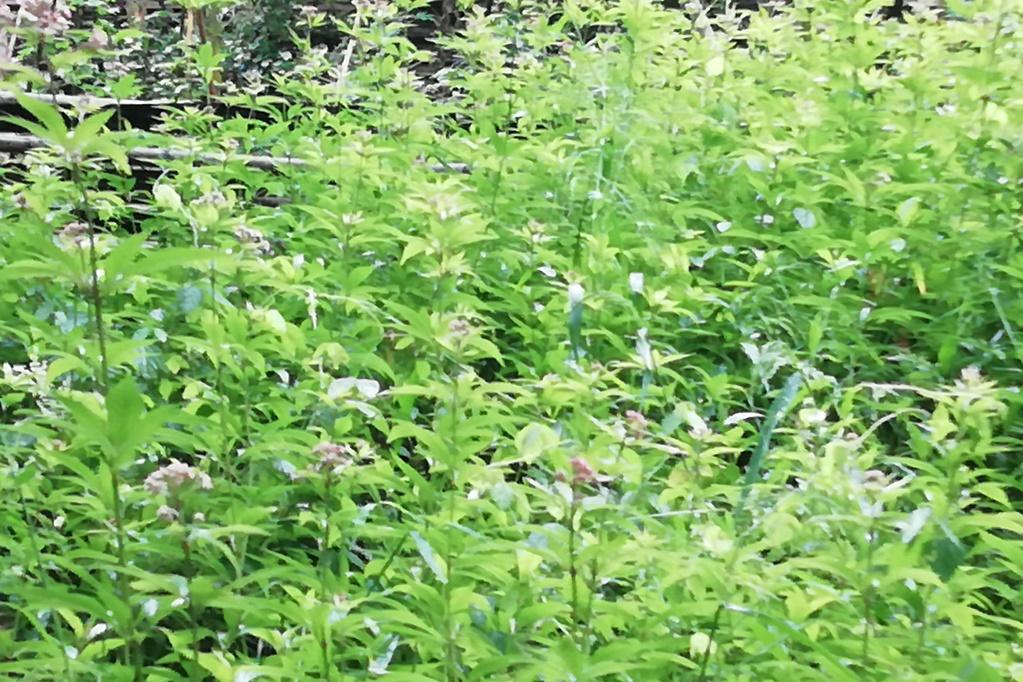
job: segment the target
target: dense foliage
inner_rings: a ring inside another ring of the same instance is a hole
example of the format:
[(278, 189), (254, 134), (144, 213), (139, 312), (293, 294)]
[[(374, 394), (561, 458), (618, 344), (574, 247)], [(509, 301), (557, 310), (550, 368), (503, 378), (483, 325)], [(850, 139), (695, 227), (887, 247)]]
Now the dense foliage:
[[(362, 3), (343, 20), (306, 11), (292, 29), (294, 66), (225, 89), (221, 48), (194, 38), (178, 45), (196, 104), (169, 112), (160, 131), (114, 130), (117, 107), (89, 114), (22, 93), (32, 69), (7, 72), (25, 116), (12, 122), (48, 143), (4, 167), (0, 213), (0, 676), (30, 680), (832, 680), (1023, 680), (1023, 432), (1019, 425), (1023, 332), (1023, 12), (1015, 0), (949, 0), (940, 10), (921, 2), (902, 21), (882, 20), (880, 1), (813, 0), (753, 13), (663, 8), (649, 0), (516, 1), (467, 16), (460, 30), (436, 39), (446, 64), (424, 80), (419, 67), (437, 58), (411, 44), (404, 29), (423, 2)], [(73, 70), (120, 44), (110, 35), (60, 46), (28, 20), (9, 30), (49, 64)], [(141, 146), (170, 149), (151, 188), (131, 172)], [(336, 20), (349, 39), (331, 50), (313, 45), (312, 30)], [(128, 97), (132, 81), (121, 79), (106, 92)]]

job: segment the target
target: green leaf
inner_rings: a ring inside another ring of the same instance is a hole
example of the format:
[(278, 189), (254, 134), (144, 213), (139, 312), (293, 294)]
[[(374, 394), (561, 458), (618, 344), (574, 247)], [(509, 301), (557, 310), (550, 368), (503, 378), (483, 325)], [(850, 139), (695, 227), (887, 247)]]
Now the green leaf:
[(943, 536), (931, 543), (931, 549), (933, 556), (931, 567), (942, 580), (947, 583), (966, 557), (967, 553), (965, 548), (961, 544)]
[(136, 441), (136, 429), (145, 412), (145, 404), (137, 385), (132, 377), (125, 377), (110, 390), (106, 400), (107, 410), (108, 438), (111, 444), (118, 453), (124, 454)]
[(901, 225), (905, 227), (909, 226), (913, 221), (919, 212), (920, 199), (917, 197), (912, 197), (901, 202), (896, 211), (898, 217)]
[(777, 425), (790, 408), (802, 383), (802, 376), (798, 372), (791, 375), (769, 409), (761, 427), (758, 443), (748, 465), (742, 484), (742, 492), (734, 513), (737, 525), (744, 509), (745, 503), (752, 486), (760, 477), (760, 473), (770, 442), (770, 438)]
[(233, 260), (230, 255), (212, 250), (189, 247), (171, 247), (152, 251), (123, 270), (124, 275), (148, 275), (179, 267), (187, 266), (208, 265), (220, 262), (229, 262)]
[(122, 240), (101, 262), (101, 267), (104, 271), (107, 281), (115, 280), (120, 275), (131, 270), (131, 264), (141, 252), (147, 235), (143, 233), (139, 233)]
[(2, 266), (0, 270), (0, 281), (5, 280), (36, 278), (45, 278), (62, 279), (66, 273), (60, 264), (52, 261), (43, 261), (25, 260)]
[[(234, 682), (235, 676), (233, 668), (222, 652), (215, 651), (210, 653), (200, 652), (199, 657), (198, 664), (212, 675), (217, 682)], [(191, 658), (191, 653), (188, 647), (182, 646), (179, 654), (189, 659)]]
[(721, 53), (710, 58), (707, 62), (705, 67), (706, 73), (708, 77), (714, 78), (723, 74), (726, 66), (725, 56)]
[(543, 455), (558, 447), (560, 439), (553, 429), (539, 422), (532, 422), (521, 429), (515, 436), (515, 443), (518, 450), (520, 460), (525, 463), (531, 463)]
[(413, 531), (411, 535), (419, 553), (431, 571), (440, 583), (446, 584), (448, 580), (446, 564), (442, 558), (436, 554), (431, 545), (417, 532)]
[[(62, 115), (56, 107), (38, 99), (19, 93), (16, 98), (20, 106), (31, 113), (45, 128), (45, 137), (56, 144), (64, 145), (67, 141), (68, 131)], [(9, 119), (14, 123), (18, 119)]]
[(834, 655), (800, 629), (794, 627), (784, 620), (759, 611), (749, 611), (741, 608), (740, 613), (745, 613), (768, 623), (815, 653), (814, 662), (831, 682), (857, 682), (861, 678), (851, 671)]
[(957, 679), (961, 682), (1003, 682), (1004, 677), (982, 660), (978, 659), (970, 659), (961, 667), (957, 675)]
[(83, 153), (108, 157), (120, 172), (126, 175), (131, 173), (131, 166), (126, 152), (122, 147), (109, 137), (110, 134), (104, 137), (94, 139)]
[(154, 186), (152, 192), (157, 206), (174, 211), (179, 211), (182, 207), (182, 202), (181, 198), (174, 188), (165, 183), (161, 183)]
[(112, 116), (114, 112), (113, 110), (105, 110), (88, 116), (70, 132), (68, 145), (70, 149), (84, 150), (91, 144), (95, 142), (101, 131)]

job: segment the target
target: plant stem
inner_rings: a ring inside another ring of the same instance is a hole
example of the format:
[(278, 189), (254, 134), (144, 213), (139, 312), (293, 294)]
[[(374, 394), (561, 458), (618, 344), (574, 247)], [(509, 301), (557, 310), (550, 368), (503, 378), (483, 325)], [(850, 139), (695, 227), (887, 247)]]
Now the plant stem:
[(578, 605), (578, 587), (577, 582), (578, 574), (576, 562), (576, 545), (577, 541), (575, 525), (575, 519), (577, 511), (577, 490), (574, 480), (571, 487), (571, 501), (569, 506), (568, 525), (568, 551), (570, 586), (570, 601), (573, 638), (579, 643), (578, 624), (579, 620)]
[(131, 589), (127, 579), (126, 538), (123, 516), (123, 507), (120, 495), (120, 479), (114, 463), (111, 459), (108, 463), (112, 493), (112, 502), (117, 542), (117, 555), (118, 567), (117, 576), (118, 590), (121, 594), (129, 613), (129, 626), (130, 632), (125, 639), (129, 644), (125, 648), (125, 663), (134, 667), (134, 681), (138, 682), (142, 681), (142, 662), (135, 631), (137, 622), (136, 610), (131, 600)]
[(864, 670), (868, 669), (870, 661), (869, 648), (872, 624), (873, 585), (872, 587), (873, 559), (876, 533), (875, 532), (876, 521), (871, 523), (868, 533), (868, 540), (866, 562), (866, 583), (863, 589), (862, 599), (863, 603), (863, 622), (864, 627), (861, 652), (862, 663)]
[(186, 520), (185, 524), (185, 538), (182, 544), (188, 573), (188, 612), (191, 623), (191, 645), (193, 664), (189, 670), (189, 680), (196, 681), (201, 679), (199, 661), (199, 636), (198, 614), (195, 608), (192, 585), (193, 580), (198, 571), (192, 559), (190, 540), (190, 525)]
[[(328, 598), (328, 591), (327, 578), (329, 569), (328, 564), (328, 550), (330, 542), (330, 507), (332, 498), (331, 494), (333, 483), (332, 471), (327, 470), (325, 477), (325, 485), (324, 502), (325, 516), (320, 551), (321, 587), (321, 601), (326, 602)], [(321, 662), (324, 679), (330, 682), (333, 678), (333, 673), (330, 661), (331, 657), (330, 615), (323, 624), (323, 638), (321, 644)]]
[(448, 574), (443, 591), (445, 606), (446, 636), (445, 677), (447, 681), (457, 680), (457, 651), (455, 641), (456, 636), (453, 618), (451, 583), (452, 574), (451, 565), (453, 554), (451, 550), (452, 538), (451, 527), (454, 523), (455, 511), (455, 493), (453, 485), (448, 492), (448, 523), (446, 527), (445, 550), (445, 562)]
[[(447, 498), (447, 513), (448, 521), (445, 527), (444, 558), (447, 571), (447, 579), (443, 585), (443, 595), (445, 606), (446, 643), (445, 648), (445, 679), (450, 682), (459, 679), (455, 627), (453, 616), (451, 587), (453, 575), (453, 534), (452, 529), (455, 523), (457, 478), (455, 458), (458, 446), (459, 398), (458, 376), (451, 376), (453, 391), (451, 406), (451, 438), (449, 455), (450, 483)], [(461, 341), (456, 342), (456, 354), (460, 355)]]
[[(129, 632), (123, 633), (126, 644), (123, 650), (123, 660), (125, 664), (133, 667), (133, 680), (140, 682), (143, 676), (142, 660), (136, 637), (137, 614), (131, 599), (131, 590), (128, 582), (126, 548), (127, 540), (117, 464), (114, 457), (108, 454), (105, 459), (110, 475), (112, 507), (116, 537), (116, 556), (118, 564), (117, 579), (118, 588), (129, 614), (128, 626)], [(78, 162), (71, 162), (71, 178), (78, 191), (78, 211), (87, 226), (89, 242), (89, 264), (91, 272), (91, 295), (95, 327), (101, 366), (96, 385), (105, 396), (109, 386), (109, 365), (103, 316), (103, 300), (98, 280), (98, 264), (95, 223), (92, 219), (88, 192)]]
[(99, 347), (101, 370), (98, 379), (99, 388), (105, 394), (108, 386), (109, 378), (109, 369), (103, 315), (102, 295), (98, 281), (98, 259), (96, 250), (95, 229), (94, 223), (90, 218), (90, 205), (88, 193), (84, 183), (79, 165), (75, 162), (71, 167), (71, 173), (72, 179), (79, 193), (79, 211), (88, 228), (89, 250), (89, 264), (91, 272), (91, 298), (97, 342)]
[[(50, 583), (48, 575), (43, 564), (36, 536), (36, 526), (31, 516), (23, 493), (19, 490), (19, 500), (25, 524), (28, 531), (29, 544), (30, 550), (36, 562), (44, 589), (49, 591)], [(62, 646), (66, 647), (66, 633), (63, 619), (58, 617), (54, 619), (58, 635), (57, 639)], [(62, 656), (65, 679), (74, 680), (70, 669), (69, 656)]]
[(706, 647), (701, 660), (698, 682), (704, 682), (707, 678), (707, 671), (709, 662), (715, 641), (715, 637), (720, 627), (721, 616), (724, 610), (724, 603), (720, 602), (716, 608), (708, 634), (708, 639)]

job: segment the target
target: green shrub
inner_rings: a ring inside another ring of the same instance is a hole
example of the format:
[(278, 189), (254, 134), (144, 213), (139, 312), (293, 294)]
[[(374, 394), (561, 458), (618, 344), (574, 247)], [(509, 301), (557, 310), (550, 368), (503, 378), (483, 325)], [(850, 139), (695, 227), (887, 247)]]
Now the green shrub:
[[(505, 12), (471, 15), (459, 34), (438, 40), (450, 64), (428, 76), (404, 28), (419, 2), (366, 4), (348, 27), (352, 49), (325, 55), (295, 31), (296, 67), (227, 100), (259, 114), (222, 117), (197, 107), (170, 113), (160, 133), (108, 131), (109, 111), (67, 123), (51, 104), (19, 96), (34, 119), (16, 123), (50, 144), (27, 154), (23, 174), (8, 168), (0, 201), (0, 441), (3, 460), (0, 557), (0, 674), (14, 679), (781, 680), (1021, 680), (1023, 529), (1019, 417), (1023, 306), (1023, 46), (1018, 3), (1002, 0), (959, 1), (883, 22), (880, 2), (803, 2), (755, 14), (666, 9), (645, 0), (506, 3)], [(189, 151), (162, 161), (155, 187), (135, 186), (128, 168), (142, 145)], [(226, 63), (208, 44), (187, 53), (201, 97)]]

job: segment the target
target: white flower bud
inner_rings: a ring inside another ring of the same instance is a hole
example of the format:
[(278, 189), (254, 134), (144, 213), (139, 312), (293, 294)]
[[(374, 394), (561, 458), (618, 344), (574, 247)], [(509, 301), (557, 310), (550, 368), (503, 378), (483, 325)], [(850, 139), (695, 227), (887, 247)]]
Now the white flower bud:
[(568, 300), (570, 308), (581, 304), (583, 302), (585, 295), (585, 290), (579, 283), (573, 283), (568, 286), (567, 293)]
[(644, 274), (640, 272), (632, 272), (629, 276), (629, 286), (631, 291), (639, 296), (643, 293), (644, 285)]

